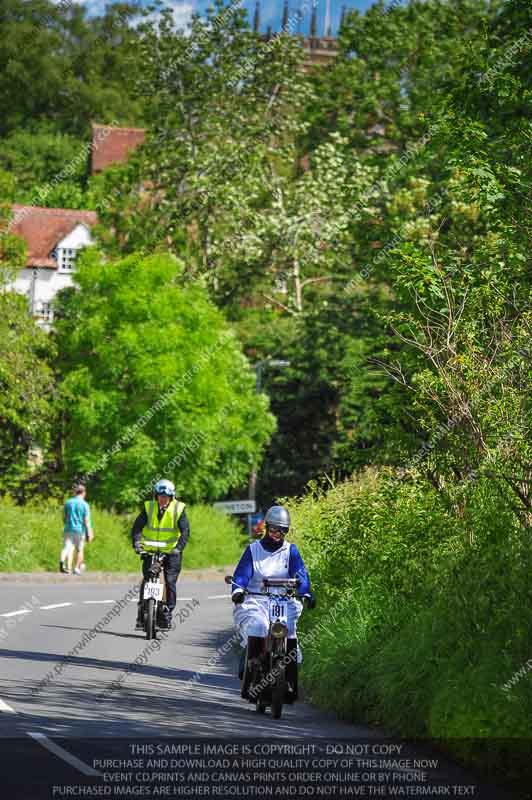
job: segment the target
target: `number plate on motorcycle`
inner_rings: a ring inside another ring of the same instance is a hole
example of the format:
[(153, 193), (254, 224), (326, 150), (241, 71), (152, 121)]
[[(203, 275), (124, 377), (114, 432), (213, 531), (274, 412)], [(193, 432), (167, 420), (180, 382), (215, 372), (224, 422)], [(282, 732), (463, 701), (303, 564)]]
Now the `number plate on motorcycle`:
[(144, 600), (151, 598), (161, 602), (163, 595), (163, 587), (162, 583), (158, 582), (146, 582), (144, 586), (144, 591), (143, 596)]
[(277, 621), (287, 624), (288, 610), (287, 612), (288, 604), (288, 600), (280, 597), (270, 598), (269, 607), (270, 622)]

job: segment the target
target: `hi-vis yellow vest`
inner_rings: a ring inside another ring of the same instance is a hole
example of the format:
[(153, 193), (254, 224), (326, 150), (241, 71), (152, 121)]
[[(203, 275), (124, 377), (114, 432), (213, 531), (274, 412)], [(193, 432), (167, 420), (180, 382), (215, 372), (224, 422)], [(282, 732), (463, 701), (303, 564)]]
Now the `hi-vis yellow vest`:
[(169, 504), (160, 520), (158, 520), (158, 504), (156, 500), (146, 501), (145, 506), (147, 517), (147, 524), (143, 530), (141, 536), (141, 548), (147, 551), (154, 551), (159, 550), (163, 552), (170, 552), (177, 544), (180, 534), (178, 526), (179, 519), (186, 505), (174, 499)]

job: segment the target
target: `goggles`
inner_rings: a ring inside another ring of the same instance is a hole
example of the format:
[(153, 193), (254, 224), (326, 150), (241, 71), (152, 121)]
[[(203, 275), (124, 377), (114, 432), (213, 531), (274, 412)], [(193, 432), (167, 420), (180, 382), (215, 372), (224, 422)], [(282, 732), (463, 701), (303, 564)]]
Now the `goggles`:
[(287, 534), (289, 529), (288, 526), (283, 526), (267, 524), (267, 528), (269, 532), (279, 533), (283, 535)]

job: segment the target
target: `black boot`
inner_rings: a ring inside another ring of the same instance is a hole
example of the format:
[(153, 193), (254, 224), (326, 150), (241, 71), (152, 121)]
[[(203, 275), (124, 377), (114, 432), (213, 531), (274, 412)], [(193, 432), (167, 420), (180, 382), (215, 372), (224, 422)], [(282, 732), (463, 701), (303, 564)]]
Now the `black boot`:
[(244, 676), (245, 663), (246, 659), (246, 648), (244, 648), (241, 653), (240, 656), (239, 660), (238, 675), (239, 679), (242, 680)]
[[(242, 672), (241, 697), (252, 701), (255, 699), (249, 693), (251, 687), (252, 681), (260, 677), (260, 670), (250, 662), (259, 660), (261, 656), (264, 644), (264, 640), (262, 637), (248, 636), (247, 648), (243, 652), (244, 660), (247, 652), (247, 661), (248, 667), (244, 675), (244, 665), (242, 665)], [(239, 674), (240, 676), (240, 667)]]
[(249, 655), (249, 659), (256, 658), (260, 657), (263, 653), (265, 640), (263, 637), (249, 636), (248, 639), (247, 649)]
[(143, 630), (144, 628), (143, 611), (142, 602), (138, 603), (137, 617), (135, 626), (135, 630)]
[(172, 613), (167, 605), (159, 605), (158, 609), (157, 620), (157, 626), (162, 630), (167, 630), (171, 628)]
[(286, 690), (285, 703), (294, 703), (298, 698), (298, 675), (297, 652), (297, 638), (289, 638), (287, 641), (287, 656), (291, 658), (285, 669), (286, 685)]

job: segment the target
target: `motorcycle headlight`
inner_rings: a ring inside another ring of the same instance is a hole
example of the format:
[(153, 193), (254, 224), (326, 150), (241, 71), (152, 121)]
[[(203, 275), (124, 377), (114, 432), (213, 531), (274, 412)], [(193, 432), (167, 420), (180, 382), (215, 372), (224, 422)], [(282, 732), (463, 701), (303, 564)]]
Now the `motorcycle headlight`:
[(281, 622), (277, 621), (272, 624), (270, 630), (271, 635), (275, 638), (279, 638), (286, 637), (288, 632), (287, 626)]

